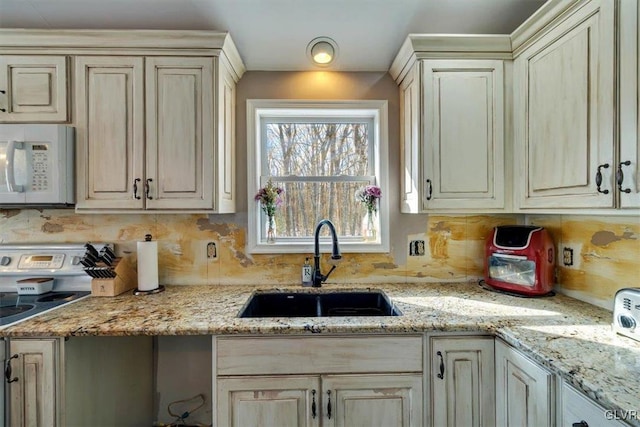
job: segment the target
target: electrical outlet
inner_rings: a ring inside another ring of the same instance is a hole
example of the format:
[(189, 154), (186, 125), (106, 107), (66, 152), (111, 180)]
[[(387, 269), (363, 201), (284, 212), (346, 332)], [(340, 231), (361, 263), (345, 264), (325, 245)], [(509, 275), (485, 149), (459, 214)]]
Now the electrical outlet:
[(566, 266), (572, 266), (574, 262), (573, 261), (573, 249), (568, 247), (564, 247), (563, 250), (563, 265)]
[(215, 242), (209, 242), (207, 245), (207, 258), (210, 259), (216, 259), (217, 257), (217, 248)]
[(423, 240), (412, 240), (409, 244), (409, 256), (424, 256), (425, 254), (425, 241)]

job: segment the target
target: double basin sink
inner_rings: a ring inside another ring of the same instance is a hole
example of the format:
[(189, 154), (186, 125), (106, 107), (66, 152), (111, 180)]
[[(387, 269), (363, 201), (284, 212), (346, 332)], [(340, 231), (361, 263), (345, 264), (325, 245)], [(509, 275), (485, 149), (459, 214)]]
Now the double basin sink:
[(244, 318), (279, 317), (317, 317), (356, 316), (398, 316), (403, 315), (382, 291), (334, 291), (323, 293), (287, 292), (256, 292), (249, 299), (238, 316)]

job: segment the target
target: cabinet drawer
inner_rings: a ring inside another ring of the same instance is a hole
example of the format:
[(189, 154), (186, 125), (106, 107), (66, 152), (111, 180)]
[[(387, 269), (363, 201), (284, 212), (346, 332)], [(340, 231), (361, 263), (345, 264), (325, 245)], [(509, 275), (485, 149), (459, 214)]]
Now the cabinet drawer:
[(570, 426), (584, 422), (583, 426), (621, 427), (627, 425), (613, 419), (613, 412), (607, 411), (591, 400), (565, 383), (562, 387), (562, 426)]
[(291, 374), (352, 373), (379, 372), (423, 372), (423, 361), (422, 338), (418, 336), (378, 337), (345, 337), (233, 338), (218, 338), (216, 351), (217, 363), (217, 375)]

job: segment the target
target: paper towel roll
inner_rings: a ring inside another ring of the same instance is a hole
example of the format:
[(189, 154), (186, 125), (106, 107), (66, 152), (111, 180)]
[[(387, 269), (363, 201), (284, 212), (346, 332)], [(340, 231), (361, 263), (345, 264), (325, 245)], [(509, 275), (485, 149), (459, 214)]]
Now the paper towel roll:
[(148, 291), (156, 289), (159, 287), (158, 278), (158, 262), (157, 241), (151, 241), (151, 235), (145, 235), (146, 241), (137, 242), (137, 262), (138, 284), (138, 291)]

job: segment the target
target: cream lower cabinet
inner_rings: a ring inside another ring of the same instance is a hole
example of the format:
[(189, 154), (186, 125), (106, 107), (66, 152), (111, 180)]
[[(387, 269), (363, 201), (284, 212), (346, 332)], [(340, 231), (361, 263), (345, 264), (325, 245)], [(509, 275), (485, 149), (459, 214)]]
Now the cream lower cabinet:
[(67, 340), (60, 338), (9, 338), (7, 358), (8, 390), (8, 419), (10, 427), (42, 426), (132, 426), (151, 425), (153, 406), (153, 349), (151, 337), (78, 337)]
[(516, 204), (521, 208), (614, 208), (616, 199), (614, 179), (617, 167), (614, 163), (615, 155), (614, 105), (615, 93), (615, 53), (614, 0), (594, 0), (580, 3), (576, 10), (516, 55), (514, 62), (514, 96), (515, 156), (516, 161), (514, 181), (517, 186)]
[(486, 337), (462, 336), (448, 337), (431, 337), (429, 341), (430, 361), (430, 372), (429, 376), (431, 413), (431, 426), (441, 426), (478, 427), (495, 425), (495, 401), (494, 338), (490, 336)]
[(496, 400), (496, 425), (507, 427), (542, 427), (555, 425), (555, 376), (497, 338), (495, 344)]
[(504, 124), (504, 64), (502, 60), (487, 60), (472, 59), (468, 60), (417, 60), (400, 85), (401, 94), (403, 197), (401, 211), (407, 213), (414, 213), (440, 209), (491, 209), (505, 209)]
[(44, 427), (61, 425), (60, 400), (61, 387), (59, 379), (61, 372), (59, 351), (60, 339), (10, 339), (9, 344), (9, 353), (7, 357), (6, 381), (9, 382), (9, 423), (10, 427), (35, 426)]
[[(423, 426), (422, 336), (382, 337), (334, 337), (246, 338), (214, 337), (216, 364), (217, 426), (278, 426), (338, 426), (342, 427), (363, 426)], [(403, 349), (391, 355), (389, 349)]]
[(627, 414), (606, 410), (564, 382), (561, 387), (561, 419), (558, 425), (572, 427), (622, 427), (627, 425), (618, 420), (626, 418), (630, 420), (635, 413), (630, 412)]
[(34, 122), (66, 122), (68, 118), (67, 88), (67, 57), (56, 55), (0, 55), (0, 122), (7, 123)]
[(218, 380), (218, 407), (220, 412), (217, 424), (237, 427), (252, 426), (294, 427), (299, 426), (334, 426), (338, 427), (365, 426), (414, 426), (420, 418), (420, 400), (423, 377), (419, 374), (407, 375), (388, 374), (390, 375), (330, 375), (298, 377), (294, 376), (284, 376), (233, 378), (223, 378)]

